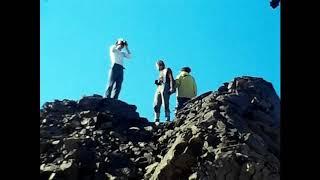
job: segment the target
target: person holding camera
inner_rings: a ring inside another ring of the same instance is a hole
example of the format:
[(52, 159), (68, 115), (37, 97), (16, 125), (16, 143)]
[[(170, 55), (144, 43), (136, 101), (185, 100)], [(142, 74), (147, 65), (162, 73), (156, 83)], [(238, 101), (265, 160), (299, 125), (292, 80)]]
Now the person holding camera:
[[(123, 71), (124, 67), (123, 64), (123, 59), (126, 58), (128, 59), (131, 58), (131, 53), (128, 48), (128, 42), (123, 39), (118, 39), (115, 44), (110, 47), (110, 52), (111, 68), (109, 72), (109, 83), (106, 90), (105, 95), (106, 98), (111, 98), (118, 99), (118, 97), (120, 93), (121, 87), (123, 80)], [(124, 49), (127, 51), (122, 51)]]
[(154, 118), (156, 123), (158, 124), (160, 120), (160, 111), (162, 103), (164, 105), (166, 121), (170, 121), (170, 114), (169, 103), (170, 95), (174, 93), (175, 91), (175, 84), (173, 76), (173, 74), (170, 68), (166, 68), (164, 63), (162, 60), (158, 60), (160, 61), (157, 61), (156, 66), (159, 71), (159, 79), (155, 80), (155, 83), (157, 86), (154, 99), (154, 110), (155, 116)]

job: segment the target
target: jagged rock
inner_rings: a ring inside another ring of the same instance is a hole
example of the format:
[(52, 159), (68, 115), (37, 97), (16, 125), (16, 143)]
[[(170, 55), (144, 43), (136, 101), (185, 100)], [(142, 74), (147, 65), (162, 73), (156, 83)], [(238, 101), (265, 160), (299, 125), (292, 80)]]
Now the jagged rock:
[(152, 126), (147, 126), (143, 128), (147, 131), (152, 131), (153, 130)]
[(102, 96), (96, 95), (92, 95), (94, 96), (86, 96), (79, 100), (78, 104), (79, 108), (83, 109), (84, 110), (95, 110), (98, 106), (99, 108), (99, 104), (102, 100), (103, 99)]
[(113, 124), (112, 122), (106, 122), (102, 124), (101, 125), (101, 129), (105, 129), (112, 128)]
[[(151, 180), (156, 179), (172, 179), (178, 175), (176, 175), (178, 172), (179, 176), (181, 172), (179, 170), (177, 173), (176, 169), (177, 170), (173, 163), (178, 157), (177, 156), (181, 157), (182, 156), (178, 156), (183, 152), (187, 145), (187, 144), (180, 134), (176, 139), (172, 146), (156, 168), (153, 174), (150, 178)], [(181, 159), (178, 163), (178, 165), (182, 166), (182, 168), (188, 165), (181, 162), (183, 161)]]
[(79, 133), (79, 134), (83, 135), (87, 133), (87, 130), (86, 129), (82, 129)]
[(122, 151), (123, 151), (129, 148), (129, 145), (127, 144), (122, 144), (119, 146), (119, 150)]
[(172, 136), (173, 132), (173, 130), (169, 130), (165, 132), (165, 135), (160, 137), (158, 141), (161, 143), (162, 142), (166, 140)]
[(68, 138), (64, 140), (64, 145), (66, 150), (69, 151), (76, 149), (79, 147), (80, 140), (77, 138)]
[(72, 159), (71, 161), (63, 161), (63, 163), (59, 166), (61, 167), (59, 167), (62, 171), (71, 167), (73, 163)]
[(257, 111), (253, 111), (252, 114), (252, 119), (256, 121), (263, 122), (267, 124), (273, 125), (271, 124), (275, 123), (273, 122), (273, 118), (269, 115), (268, 114), (263, 112), (259, 110), (255, 110)]
[(146, 172), (144, 176), (145, 179), (150, 179), (151, 176), (155, 169), (158, 165), (160, 163), (156, 162), (146, 167), (145, 168)]
[(144, 148), (146, 145), (146, 143), (142, 142), (138, 142), (139, 147)]
[(228, 91), (228, 87), (224, 86), (221, 86), (218, 90), (218, 92), (223, 93), (227, 92)]
[(55, 140), (57, 141), (53, 141), (52, 144), (54, 145), (58, 145), (60, 142), (60, 140)]
[(210, 91), (192, 99), (181, 109), (177, 111), (174, 122), (162, 123), (158, 126), (141, 117), (136, 111), (137, 107), (121, 101), (102, 97), (98, 95), (86, 96), (77, 101), (64, 100), (45, 103), (40, 111), (40, 180), (59, 179), (63, 180), (90, 179), (100, 180), (105, 179), (192, 179), (238, 179), (242, 180), (257, 179), (280, 179), (280, 128), (280, 101), (271, 84), (260, 78), (244, 76), (235, 78), (230, 82), (224, 84), (215, 92)]
[(134, 130), (139, 131), (141, 129), (138, 127), (130, 127), (129, 130)]
[(126, 141), (127, 141), (127, 137), (124, 136), (119, 133), (118, 133), (114, 131), (110, 131), (109, 135), (110, 133), (110, 137), (111, 136), (118, 138), (119, 140), (123, 142)]
[(79, 121), (75, 120), (74, 119), (71, 123), (71, 126), (74, 128), (76, 128), (80, 126), (81, 124)]
[(89, 118), (85, 118), (81, 121), (81, 125), (83, 125), (83, 126), (88, 124), (89, 123), (91, 119)]

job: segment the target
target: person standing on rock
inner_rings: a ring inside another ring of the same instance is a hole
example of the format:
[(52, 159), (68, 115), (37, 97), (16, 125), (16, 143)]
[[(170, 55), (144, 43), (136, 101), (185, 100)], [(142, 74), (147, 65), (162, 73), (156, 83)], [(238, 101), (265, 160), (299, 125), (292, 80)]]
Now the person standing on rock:
[[(109, 72), (109, 83), (106, 90), (105, 95), (106, 98), (111, 98), (118, 99), (118, 98), (121, 88), (123, 80), (123, 70), (124, 68), (123, 63), (123, 59), (126, 58), (128, 59), (131, 58), (131, 53), (128, 48), (128, 42), (123, 39), (118, 39), (115, 44), (110, 47), (110, 52), (111, 68)], [(125, 47), (126, 52), (122, 51)], [(114, 93), (111, 92), (113, 91)]]
[(169, 103), (170, 95), (175, 92), (175, 84), (172, 71), (170, 68), (165, 68), (165, 64), (162, 60), (158, 60), (160, 61), (157, 61), (156, 66), (159, 71), (159, 79), (155, 80), (155, 83), (157, 86), (154, 99), (154, 110), (155, 116), (154, 118), (156, 123), (159, 123), (160, 119), (160, 111), (162, 103), (163, 103), (165, 111), (165, 115), (166, 121), (170, 121), (170, 114)]
[(177, 105), (176, 109), (178, 110), (182, 108), (185, 103), (197, 95), (197, 87), (196, 82), (193, 76), (191, 74), (190, 76), (191, 68), (187, 67), (183, 67), (181, 70), (180, 74), (177, 76), (175, 82), (176, 82), (177, 96)]

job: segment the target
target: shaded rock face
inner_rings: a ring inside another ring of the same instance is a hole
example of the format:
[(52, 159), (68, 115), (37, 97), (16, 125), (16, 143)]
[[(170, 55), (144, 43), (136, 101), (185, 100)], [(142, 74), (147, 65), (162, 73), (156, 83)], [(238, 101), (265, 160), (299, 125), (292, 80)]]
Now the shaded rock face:
[[(131, 178), (136, 178), (143, 175), (142, 164), (152, 160), (152, 156), (148, 155), (155, 149), (152, 145), (152, 132), (144, 129), (151, 124), (144, 118), (140, 118), (135, 106), (116, 100), (102, 98), (101, 96), (95, 95), (82, 98), (78, 102), (69, 100), (57, 101), (50, 103), (46, 103), (41, 111), (40, 118), (40, 179), (49, 179), (50, 177), (54, 179), (107, 179), (109, 176)], [(144, 155), (146, 156), (146, 161), (140, 160)]]
[(171, 122), (157, 126), (140, 117), (136, 111), (136, 107), (117, 100), (105, 99), (97, 95), (85, 97), (77, 102), (66, 100), (46, 103), (40, 113), (40, 179), (90, 179), (94, 180), (107, 179), (148, 179), (173, 180), (177, 179), (250, 180), (269, 180), (280, 179), (280, 134), (279, 130), (280, 116), (280, 101), (271, 84), (260, 78), (246, 77), (237, 77), (233, 81), (224, 83), (216, 92), (208, 92), (190, 100), (185, 107), (178, 111), (175, 119)]

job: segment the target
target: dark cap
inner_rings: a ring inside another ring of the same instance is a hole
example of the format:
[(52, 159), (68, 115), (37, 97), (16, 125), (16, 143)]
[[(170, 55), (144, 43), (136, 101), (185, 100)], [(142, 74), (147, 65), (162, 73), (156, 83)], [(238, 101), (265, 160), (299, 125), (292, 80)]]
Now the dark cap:
[(164, 61), (162, 60), (158, 60), (157, 63), (159, 66), (165, 66)]
[(182, 71), (186, 71), (184, 72), (190, 73), (191, 72), (191, 68), (187, 67), (184, 67), (180, 70)]
[(127, 43), (127, 41), (122, 38), (121, 38), (117, 39), (117, 40), (115, 44), (118, 45), (126, 45)]

